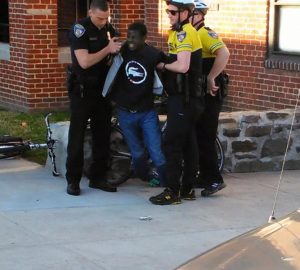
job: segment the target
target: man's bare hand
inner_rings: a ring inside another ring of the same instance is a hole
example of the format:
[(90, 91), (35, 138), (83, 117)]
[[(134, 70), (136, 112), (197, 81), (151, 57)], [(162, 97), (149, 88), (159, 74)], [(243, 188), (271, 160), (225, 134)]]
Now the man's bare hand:
[(215, 96), (219, 88), (216, 84), (215, 82), (215, 78), (210, 78), (208, 75), (207, 80), (207, 91), (211, 96)]
[(163, 70), (165, 63), (161, 62), (157, 64), (156, 68), (159, 70)]
[(117, 37), (112, 38), (109, 42), (108, 47), (110, 53), (115, 54), (119, 52), (121, 48), (122, 44), (123, 43), (119, 42)]

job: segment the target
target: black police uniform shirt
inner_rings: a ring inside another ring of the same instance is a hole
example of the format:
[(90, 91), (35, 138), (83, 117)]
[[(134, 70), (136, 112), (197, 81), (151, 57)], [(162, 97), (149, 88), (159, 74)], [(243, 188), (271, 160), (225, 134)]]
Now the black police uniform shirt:
[(109, 42), (108, 33), (109, 32), (111, 37), (115, 37), (115, 31), (109, 23), (100, 29), (99, 29), (94, 25), (89, 17), (79, 21), (73, 25), (70, 31), (69, 36), (70, 45), (71, 49), (72, 67), (74, 73), (76, 74), (89, 90), (96, 88), (96, 89), (101, 91), (109, 68), (108, 64), (109, 56), (105, 58), (101, 61), (90, 67), (86, 69), (81, 68), (75, 55), (74, 51), (80, 49), (84, 49), (88, 50), (88, 53), (95, 53), (101, 50), (107, 46)]
[(111, 99), (116, 102), (119, 107), (139, 111), (145, 111), (153, 107), (153, 99), (154, 101), (153, 89), (154, 71), (158, 63), (162, 61), (164, 54), (158, 50), (146, 44), (143, 47), (133, 51), (129, 50), (126, 44), (122, 50), (122, 56), (124, 60), (117, 74), (114, 86), (113, 87), (111, 95)]

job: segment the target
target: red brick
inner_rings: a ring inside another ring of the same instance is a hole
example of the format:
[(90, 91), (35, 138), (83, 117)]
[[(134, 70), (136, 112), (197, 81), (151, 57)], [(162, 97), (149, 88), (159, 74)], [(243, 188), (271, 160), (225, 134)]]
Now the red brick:
[[(0, 105), (27, 111), (32, 111), (51, 108), (56, 109), (66, 107), (68, 99), (65, 87), (65, 64), (60, 64), (58, 60), (57, 39), (57, 0), (11, 0), (10, 5), (10, 61), (0, 61)], [(231, 54), (226, 70), (230, 75), (229, 95), (226, 100), (224, 107), (229, 110), (260, 109), (276, 109), (293, 107), (300, 85), (299, 73), (283, 70), (266, 69), (264, 65), (267, 55), (267, 47), (268, 0), (262, 0), (245, 3), (228, 0), (225, 5), (221, 0), (219, 12), (209, 12), (206, 19), (206, 23), (219, 33), (227, 44)], [(127, 25), (136, 20), (145, 20), (148, 27), (148, 42), (166, 51), (167, 30), (169, 29), (169, 21), (164, 11), (160, 17), (157, 12), (161, 6), (158, 1), (152, 0), (146, 1), (120, 0), (118, 4), (112, 3), (112, 9), (117, 9), (116, 14), (113, 18), (113, 23), (120, 32), (123, 40), (126, 36)], [(26, 9), (51, 9), (51, 15), (28, 15)], [(34, 96), (40, 92), (41, 96)]]

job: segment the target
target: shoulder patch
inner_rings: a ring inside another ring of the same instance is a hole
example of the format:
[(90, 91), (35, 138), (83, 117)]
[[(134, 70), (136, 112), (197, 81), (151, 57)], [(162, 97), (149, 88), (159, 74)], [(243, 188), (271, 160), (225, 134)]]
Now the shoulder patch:
[(80, 24), (75, 24), (73, 29), (74, 31), (74, 35), (78, 38), (80, 38), (85, 33), (86, 29)]
[(181, 31), (176, 34), (177, 36), (178, 41), (181, 42), (185, 39), (186, 35), (186, 32), (185, 31)]
[(208, 35), (215, 39), (218, 39), (218, 34), (212, 30), (209, 30), (208, 33)]

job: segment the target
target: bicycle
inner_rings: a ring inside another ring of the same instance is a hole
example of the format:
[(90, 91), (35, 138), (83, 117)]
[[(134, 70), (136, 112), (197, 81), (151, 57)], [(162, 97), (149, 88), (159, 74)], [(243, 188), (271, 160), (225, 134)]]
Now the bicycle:
[(52, 166), (52, 172), (53, 176), (58, 176), (60, 175), (56, 167), (56, 157), (54, 152), (56, 140), (52, 139), (52, 132), (50, 127), (49, 118), (52, 114), (50, 113), (45, 116), (44, 120), (47, 130), (47, 137), (45, 143), (35, 143), (30, 140), (24, 140), (20, 137), (16, 137), (8, 135), (0, 136), (0, 159), (11, 158), (20, 155), (24, 152), (29, 150), (38, 149), (48, 149), (48, 155), (51, 160)]
[[(51, 115), (51, 112), (45, 116), (44, 121), (46, 126), (47, 132), (47, 137), (45, 143), (35, 143), (30, 140), (24, 140), (20, 137), (16, 137), (8, 135), (0, 136), (0, 159), (5, 159), (12, 158), (18, 156), (27, 151), (38, 149), (48, 149), (48, 155), (51, 161), (52, 165), (52, 173), (54, 177), (60, 176), (60, 173), (58, 172), (56, 164), (55, 145), (58, 141), (52, 138), (52, 132), (49, 119)], [(111, 169), (108, 174), (108, 176), (111, 182), (117, 181), (124, 182), (124, 178), (126, 180), (130, 178), (132, 171), (130, 166), (131, 162), (131, 156), (123, 138), (123, 136), (117, 121), (116, 122), (116, 118), (112, 118), (112, 122), (111, 126), (112, 128), (110, 144), (111, 151), (110, 152), (110, 157), (109, 164)]]
[(107, 178), (110, 183), (114, 185), (119, 185), (123, 183), (133, 176), (132, 160), (130, 152), (128, 147), (124, 139), (124, 136), (116, 117), (112, 117), (111, 124), (110, 148), (110, 154), (109, 165), (110, 169), (108, 172)]
[[(132, 166), (132, 158), (124, 138), (122, 131), (116, 118), (113, 116), (111, 123), (110, 152), (109, 164), (110, 169), (107, 176), (110, 183), (116, 185), (120, 185), (125, 182), (130, 178), (134, 176), (134, 172)], [(52, 131), (50, 127), (49, 118), (52, 114), (50, 113), (45, 116), (44, 120), (47, 130), (47, 136), (46, 143), (34, 143), (29, 140), (24, 141), (22, 138), (10, 136), (8, 135), (0, 136), (0, 159), (15, 157), (26, 151), (36, 149), (48, 149), (48, 155), (52, 164), (52, 173), (54, 177), (60, 176), (56, 165), (55, 144), (58, 142), (52, 138)], [(224, 152), (218, 136), (216, 139), (216, 146), (218, 155), (219, 169), (222, 172), (224, 164)], [(154, 167), (152, 168), (151, 172), (154, 178), (158, 176)], [(164, 133), (167, 125), (166, 120), (162, 127), (162, 133)]]
[[(131, 160), (131, 155), (124, 139), (122, 131), (116, 118), (113, 118), (112, 122), (111, 145), (111, 152), (112, 164), (114, 163), (115, 165), (110, 172), (111, 173), (108, 177), (109, 182), (114, 185), (120, 185), (127, 181), (130, 178), (135, 176), (132, 165)], [(215, 143), (217, 151), (218, 159), (219, 171), (222, 172), (224, 167), (224, 151), (220, 140), (217, 136)], [(167, 126), (167, 122), (164, 118), (166, 116), (162, 116), (159, 121), (164, 123), (161, 128), (162, 138)], [(155, 169), (151, 164), (151, 160), (149, 160), (150, 164), (150, 173), (154, 179), (158, 177), (157, 173)], [(119, 176), (113, 175), (112, 173), (116, 174), (117, 168), (119, 172)], [(120, 163), (123, 162), (123, 164)]]

